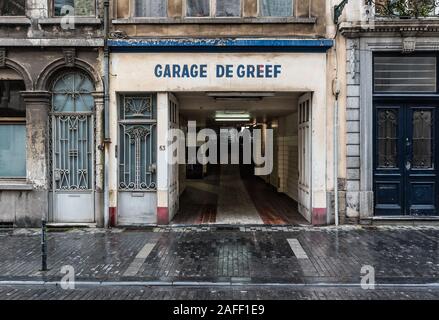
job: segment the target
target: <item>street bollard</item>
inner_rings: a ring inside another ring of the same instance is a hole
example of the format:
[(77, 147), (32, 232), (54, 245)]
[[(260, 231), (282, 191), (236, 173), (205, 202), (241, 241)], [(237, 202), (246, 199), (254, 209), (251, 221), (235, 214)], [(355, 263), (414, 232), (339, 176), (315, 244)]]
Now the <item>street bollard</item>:
[(46, 221), (43, 217), (42, 221), (41, 240), (41, 249), (42, 267), (41, 271), (47, 271), (47, 252), (46, 225)]

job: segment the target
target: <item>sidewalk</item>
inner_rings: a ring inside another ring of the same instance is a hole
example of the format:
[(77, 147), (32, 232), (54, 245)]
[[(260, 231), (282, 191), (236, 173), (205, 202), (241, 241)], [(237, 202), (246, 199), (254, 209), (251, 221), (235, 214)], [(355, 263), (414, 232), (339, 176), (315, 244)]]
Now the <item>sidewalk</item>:
[(217, 230), (208, 227), (191, 229), (187, 228), (156, 229), (163, 232), (113, 229), (108, 231), (96, 229), (48, 233), (48, 265), (50, 270), (46, 272), (39, 271), (41, 265), (40, 254), (40, 238), (38, 230), (16, 230), (12, 233), (0, 232), (0, 280), (4, 286), (7, 281), (61, 281), (61, 266), (72, 265), (75, 271), (76, 281), (109, 282), (138, 282), (151, 285), (278, 285), (360, 284), (361, 268), (366, 265), (374, 267), (377, 285), (422, 284), (439, 283), (439, 227), (389, 227), (367, 228), (348, 226), (338, 229), (334, 227), (320, 228), (263, 228), (267, 231), (253, 231), (250, 227), (239, 231)]

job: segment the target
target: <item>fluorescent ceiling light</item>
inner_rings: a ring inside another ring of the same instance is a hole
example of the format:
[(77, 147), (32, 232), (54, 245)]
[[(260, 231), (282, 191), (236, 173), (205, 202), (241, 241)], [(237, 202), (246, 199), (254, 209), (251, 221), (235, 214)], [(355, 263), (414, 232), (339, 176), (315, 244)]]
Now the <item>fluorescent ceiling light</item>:
[(275, 96), (275, 93), (271, 92), (206, 92), (207, 96), (217, 98), (233, 98), (253, 97), (257, 98), (262, 97), (271, 97)]
[(244, 122), (250, 121), (250, 118), (216, 118), (215, 120), (218, 122), (241, 122), (246, 121)]
[(224, 111), (217, 111), (215, 115), (215, 118), (250, 118), (250, 114), (248, 112), (240, 110), (228, 110)]

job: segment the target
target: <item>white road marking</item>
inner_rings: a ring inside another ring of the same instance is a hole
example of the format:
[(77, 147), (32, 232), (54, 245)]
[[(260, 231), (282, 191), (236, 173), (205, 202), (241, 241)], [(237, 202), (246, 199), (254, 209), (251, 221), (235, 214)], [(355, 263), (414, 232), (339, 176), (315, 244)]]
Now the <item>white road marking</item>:
[(306, 253), (300, 243), (297, 239), (287, 239), (288, 242), (294, 254), (297, 258), (298, 259), (309, 259)]
[(144, 262), (151, 252), (155, 245), (155, 243), (147, 243), (139, 252), (134, 259), (125, 272), (124, 272), (123, 276), (135, 276), (139, 271)]

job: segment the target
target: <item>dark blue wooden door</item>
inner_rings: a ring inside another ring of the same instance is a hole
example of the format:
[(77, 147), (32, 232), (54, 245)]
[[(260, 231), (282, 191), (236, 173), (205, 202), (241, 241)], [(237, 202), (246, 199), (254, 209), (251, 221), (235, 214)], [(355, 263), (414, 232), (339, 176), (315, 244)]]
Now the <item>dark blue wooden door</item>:
[(400, 103), (385, 104), (377, 102), (374, 112), (375, 121), (374, 126), (374, 180), (375, 202), (375, 215), (381, 216), (398, 215), (428, 216), (439, 215), (437, 211), (439, 194), (437, 189), (438, 181), (438, 161), (436, 144), (439, 127), (436, 123), (439, 115), (435, 107), (430, 105), (412, 105)]

